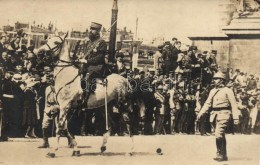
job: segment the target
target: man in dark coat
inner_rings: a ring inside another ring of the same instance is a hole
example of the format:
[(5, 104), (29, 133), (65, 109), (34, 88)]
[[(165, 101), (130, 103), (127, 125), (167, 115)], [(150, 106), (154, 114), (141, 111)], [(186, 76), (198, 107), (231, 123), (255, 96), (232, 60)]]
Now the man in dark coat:
[[(3, 55), (1, 54), (5, 51), (6, 51), (5, 45), (6, 41), (6, 37), (5, 36), (1, 36), (0, 39), (0, 55)], [(0, 63), (4, 62), (3, 61), (2, 56), (1, 56), (0, 57)]]
[(178, 54), (181, 53), (180, 46), (181, 48), (181, 42), (179, 41), (178, 40), (175, 44), (175, 46), (172, 52), (172, 57), (171, 62), (173, 66), (172, 71), (175, 71), (178, 66), (177, 60), (178, 58)]
[[(87, 86), (86, 87), (87, 91), (91, 89), (93, 92), (95, 89), (95, 79), (104, 77), (105, 61), (105, 57), (107, 53), (107, 47), (106, 43), (100, 36), (100, 32), (102, 25), (98, 23), (92, 22), (90, 28), (89, 36), (89, 40), (84, 47), (84, 58), (80, 59), (80, 62), (84, 63), (83, 72), (81, 73), (84, 77), (86, 72), (88, 73), (86, 77)], [(82, 88), (84, 88), (83, 85)]]
[(163, 58), (165, 70), (165, 74), (168, 76), (170, 72), (171, 71), (175, 71), (175, 69), (176, 69), (178, 65), (177, 63), (178, 55), (180, 52), (180, 46), (181, 44), (178, 40), (175, 44), (175, 47), (172, 46), (170, 42), (165, 42), (165, 44), (163, 48), (162, 58)]

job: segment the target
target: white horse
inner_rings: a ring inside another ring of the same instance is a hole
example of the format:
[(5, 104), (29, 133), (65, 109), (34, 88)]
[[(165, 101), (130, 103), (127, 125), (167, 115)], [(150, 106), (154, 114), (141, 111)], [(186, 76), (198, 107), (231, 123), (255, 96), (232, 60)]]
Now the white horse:
[[(48, 40), (46, 44), (39, 48), (36, 54), (40, 51), (51, 51), (53, 57), (57, 57), (58, 60), (54, 69), (54, 75), (56, 100), (59, 105), (60, 109), (59, 121), (57, 135), (57, 146), (53, 153), (48, 153), (48, 157), (55, 157), (55, 151), (57, 151), (59, 147), (59, 140), (61, 136), (62, 130), (67, 130), (68, 134), (69, 132), (67, 125), (71, 117), (71, 113), (72, 109), (79, 107), (80, 98), (82, 97), (83, 91), (80, 86), (81, 82), (81, 78), (79, 72), (79, 68), (76, 67), (76, 62), (72, 60), (70, 54), (71, 50), (75, 43), (73, 40), (66, 39), (68, 34), (64, 34), (66, 35), (54, 37)], [(104, 109), (106, 101), (108, 103), (115, 100), (123, 107), (125, 114), (131, 111), (131, 104), (127, 101), (130, 101), (129, 97), (131, 96), (131, 90), (128, 90), (130, 86), (127, 79), (117, 74), (110, 74), (106, 79), (106, 84), (101, 79), (97, 82), (96, 89), (95, 93), (91, 94), (87, 102), (87, 109)], [(109, 135), (109, 130), (104, 134), (103, 143), (101, 148), (101, 152), (105, 152), (106, 148), (107, 139)], [(77, 147), (76, 142), (74, 142), (73, 156), (78, 156), (80, 152)], [(129, 129), (131, 126), (127, 125)], [(131, 122), (126, 122), (128, 124)]]

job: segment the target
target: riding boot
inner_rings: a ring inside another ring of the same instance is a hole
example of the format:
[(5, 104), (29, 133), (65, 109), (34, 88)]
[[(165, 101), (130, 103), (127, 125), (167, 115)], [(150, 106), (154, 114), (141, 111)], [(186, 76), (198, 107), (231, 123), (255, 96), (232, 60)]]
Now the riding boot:
[(225, 136), (224, 136), (222, 144), (221, 153), (221, 154), (223, 157), (221, 158), (224, 158), (220, 161), (227, 161), (228, 160), (227, 155), (226, 144), (226, 140)]
[(48, 132), (46, 128), (43, 128), (42, 132), (43, 136), (43, 144), (37, 148), (49, 148), (49, 145), (47, 133)]
[(226, 141), (225, 137), (218, 140), (220, 140), (219, 146), (220, 144), (220, 156), (214, 159), (215, 160), (219, 162), (223, 161), (227, 161), (228, 160), (226, 150)]
[(217, 150), (216, 157), (212, 159), (216, 160), (221, 159), (221, 149), (222, 143), (222, 139), (220, 139), (216, 138), (216, 144)]

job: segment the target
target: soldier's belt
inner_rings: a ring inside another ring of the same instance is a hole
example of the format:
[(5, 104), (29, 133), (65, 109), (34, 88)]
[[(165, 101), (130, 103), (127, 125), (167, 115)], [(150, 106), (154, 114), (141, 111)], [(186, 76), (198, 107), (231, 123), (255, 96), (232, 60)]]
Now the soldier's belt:
[(213, 111), (217, 111), (226, 110), (231, 110), (231, 107), (218, 107), (216, 108), (212, 108)]

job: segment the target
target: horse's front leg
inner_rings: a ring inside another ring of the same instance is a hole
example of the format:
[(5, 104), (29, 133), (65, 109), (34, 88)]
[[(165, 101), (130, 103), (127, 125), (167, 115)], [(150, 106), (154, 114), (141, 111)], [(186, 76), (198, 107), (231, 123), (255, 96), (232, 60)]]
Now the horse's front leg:
[(132, 131), (132, 122), (133, 124), (132, 119), (134, 117), (130, 116), (133, 115), (129, 112), (125, 112), (121, 115), (123, 115), (123, 119), (126, 125), (126, 128), (129, 133), (129, 136), (131, 140), (131, 141), (130, 145), (131, 143), (130, 151), (128, 152), (131, 157), (133, 155), (134, 147), (134, 137)]
[(66, 122), (67, 128), (67, 136), (69, 144), (68, 144), (70, 148), (72, 148), (73, 149), (72, 156), (80, 156), (80, 151), (77, 146), (77, 143), (73, 134), (72, 133), (72, 129), (73, 129), (70, 125), (70, 121), (73, 116), (73, 115), (76, 110), (76, 108), (73, 113), (68, 115), (67, 118)]
[(69, 111), (61, 110), (60, 109), (60, 113), (58, 117), (57, 116), (56, 125), (57, 127), (56, 132), (56, 136), (57, 142), (55, 147), (54, 148), (53, 152), (51, 152), (47, 153), (47, 157), (52, 158), (54, 158), (56, 156), (56, 152), (59, 150), (59, 146), (60, 138), (62, 134), (63, 133), (67, 131), (67, 124), (66, 120), (67, 112)]
[(59, 120), (58, 117), (55, 119), (56, 129), (56, 139), (57, 141), (56, 146), (55, 146), (53, 151), (49, 151), (46, 156), (46, 157), (53, 158), (56, 156), (56, 152), (58, 151), (59, 147), (59, 143), (61, 135), (59, 126), (58, 125)]

